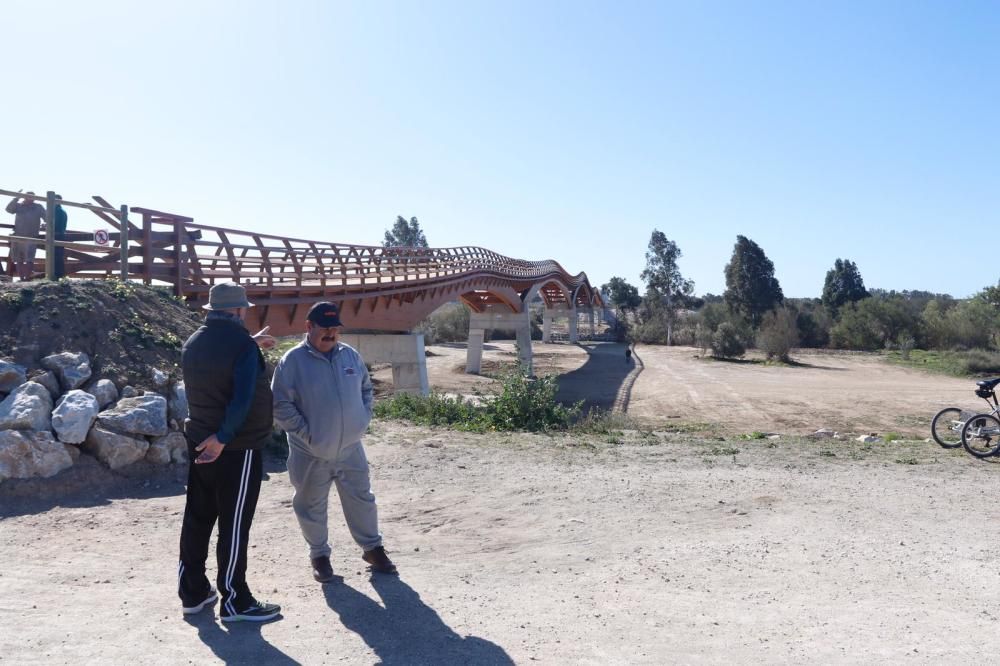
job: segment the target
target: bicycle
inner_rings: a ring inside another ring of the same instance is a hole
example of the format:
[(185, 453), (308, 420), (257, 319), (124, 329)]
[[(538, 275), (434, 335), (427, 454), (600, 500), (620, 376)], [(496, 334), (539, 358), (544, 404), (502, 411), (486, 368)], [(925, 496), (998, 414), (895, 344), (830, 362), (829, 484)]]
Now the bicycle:
[[(933, 417), (931, 425), (931, 433), (934, 440), (943, 448), (952, 449), (963, 446), (965, 438), (963, 432), (967, 423), (981, 414), (956, 407), (948, 407), (941, 410)], [(995, 386), (1000, 383), (1000, 378), (996, 379), (977, 382), (976, 395), (984, 399), (990, 408), (989, 415), (995, 416), (1000, 410), (994, 390)], [(971, 451), (973, 455), (979, 456)], [(990, 402), (991, 397), (994, 402)]]
[(992, 398), (991, 412), (978, 414), (969, 419), (962, 428), (961, 439), (963, 447), (973, 456), (981, 459), (996, 455), (1000, 450), (1000, 419), (997, 415), (1000, 410), (1000, 403), (997, 399), (995, 388), (1000, 383), (1000, 379), (977, 381), (976, 395), (983, 398), (988, 403)]

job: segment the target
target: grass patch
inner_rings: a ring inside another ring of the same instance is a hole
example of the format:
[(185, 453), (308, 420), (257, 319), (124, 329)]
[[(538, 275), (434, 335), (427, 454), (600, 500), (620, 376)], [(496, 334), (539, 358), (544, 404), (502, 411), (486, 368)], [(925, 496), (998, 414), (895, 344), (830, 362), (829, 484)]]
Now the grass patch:
[(767, 433), (759, 431), (752, 431), (754, 432), (743, 434), (738, 436), (737, 439), (746, 440), (762, 440), (767, 437)]
[(941, 374), (961, 377), (1000, 374), (1000, 353), (986, 350), (951, 351), (921, 350), (914, 349), (908, 352), (908, 358), (904, 358), (904, 354), (899, 351), (888, 352), (885, 357), (888, 362), (906, 367), (921, 369)]
[(906, 458), (899, 458), (894, 461), (899, 464), (912, 465), (916, 465), (920, 464), (916, 458), (912, 457)]
[[(441, 425), (463, 430), (482, 431), (533, 431), (566, 430), (579, 415), (582, 402), (568, 407), (557, 402), (555, 396), (558, 388), (555, 375), (532, 380), (516, 369), (502, 376), (500, 393), (483, 404), (474, 404), (461, 398), (433, 394), (426, 396), (399, 394), (375, 403), (375, 415), (381, 418), (401, 419), (424, 425)], [(617, 433), (614, 428), (604, 424), (600, 433), (609, 438)]]
[(713, 447), (708, 453), (715, 456), (732, 455), (736, 455), (740, 453), (740, 449), (733, 447)]

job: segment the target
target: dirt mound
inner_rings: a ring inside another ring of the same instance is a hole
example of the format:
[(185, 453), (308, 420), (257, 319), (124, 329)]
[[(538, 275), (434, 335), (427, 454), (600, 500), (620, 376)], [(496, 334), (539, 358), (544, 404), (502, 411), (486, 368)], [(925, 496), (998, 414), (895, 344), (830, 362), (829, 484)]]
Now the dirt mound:
[(120, 388), (127, 384), (140, 388), (151, 388), (150, 369), (155, 368), (179, 377), (180, 350), (184, 341), (199, 325), (202, 316), (192, 311), (166, 288), (151, 287), (114, 280), (74, 281), (63, 280), (56, 282), (43, 281), (0, 285), (0, 357), (9, 358), (33, 371), (44, 356), (64, 351), (85, 352), (90, 357), (95, 376), (111, 379)]

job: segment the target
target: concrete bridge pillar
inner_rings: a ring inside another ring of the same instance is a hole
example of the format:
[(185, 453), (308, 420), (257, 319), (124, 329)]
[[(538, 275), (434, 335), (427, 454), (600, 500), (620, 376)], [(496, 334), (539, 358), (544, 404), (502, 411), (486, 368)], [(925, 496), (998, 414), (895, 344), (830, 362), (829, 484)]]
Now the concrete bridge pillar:
[(589, 333), (592, 339), (596, 334), (595, 317), (595, 313), (593, 307), (587, 309)]
[(353, 334), (347, 333), (341, 335), (341, 340), (358, 351), (366, 363), (391, 363), (394, 389), (398, 392), (414, 393), (422, 395), (429, 395), (429, 387), (423, 334)]
[(485, 336), (485, 329), (481, 328), (472, 328), (470, 324), (470, 328), (467, 346), (467, 355), (466, 374), (480, 374), (483, 348)]
[(547, 306), (543, 310), (542, 342), (547, 343), (551, 342), (552, 312)]
[(482, 313), (470, 313), (470, 330), (467, 348), (467, 360), (466, 373), (471, 374), (479, 374), (481, 370), (481, 362), (484, 336), (486, 330), (515, 330), (519, 361), (528, 374), (532, 374), (532, 353), (530, 333), (530, 313), (526, 311), (517, 313), (506, 311), (490, 309)]
[(574, 344), (579, 342), (578, 323), (578, 311), (575, 306), (568, 310), (569, 336), (569, 342)]

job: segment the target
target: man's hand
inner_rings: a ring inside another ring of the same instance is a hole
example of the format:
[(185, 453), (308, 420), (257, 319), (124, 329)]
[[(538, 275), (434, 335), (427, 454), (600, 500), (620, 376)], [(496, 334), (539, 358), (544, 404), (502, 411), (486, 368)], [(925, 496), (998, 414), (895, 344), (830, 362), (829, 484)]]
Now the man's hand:
[(260, 331), (252, 336), (253, 340), (255, 341), (259, 348), (267, 350), (276, 347), (276, 339), (268, 334), (269, 326), (267, 326)]
[(195, 460), (195, 464), (204, 464), (214, 462), (219, 456), (224, 449), (225, 445), (218, 440), (217, 435), (213, 434), (201, 442), (194, 450), (201, 453)]

